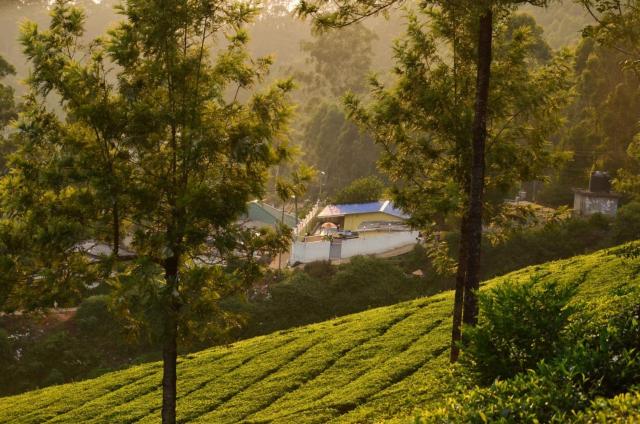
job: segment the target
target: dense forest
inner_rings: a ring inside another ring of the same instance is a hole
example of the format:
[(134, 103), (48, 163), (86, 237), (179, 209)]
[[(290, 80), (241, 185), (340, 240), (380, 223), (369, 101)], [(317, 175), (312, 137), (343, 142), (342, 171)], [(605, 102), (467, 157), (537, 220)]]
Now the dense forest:
[[(380, 175), (376, 165), (379, 149), (368, 135), (363, 133), (347, 118), (340, 98), (350, 91), (362, 94), (368, 91), (367, 78), (374, 74), (387, 79), (392, 68), (393, 42), (401, 36), (409, 4), (391, 9), (388, 17), (376, 17), (344, 31), (333, 30), (323, 34), (314, 34), (309, 22), (295, 17), (289, 3), (273, 1), (264, 3), (264, 12), (248, 27), (250, 38), (248, 49), (256, 57), (270, 55), (276, 60), (269, 81), (290, 75), (295, 79), (297, 87), (293, 94), (297, 108), (297, 116), (292, 133), (293, 142), (303, 148), (305, 161), (325, 173), (322, 179), (317, 179), (310, 189), (312, 194), (318, 194), (322, 184), (325, 195), (331, 195), (353, 180), (368, 175)], [(24, 93), (25, 88), (21, 81), (28, 75), (28, 67), (17, 40), (21, 21), (27, 18), (43, 25), (48, 19), (49, 8), (45, 2), (16, 0), (2, 3), (0, 54), (16, 68), (16, 74), (7, 78), (7, 83), (15, 89), (18, 96)], [(520, 11), (532, 15), (544, 31), (544, 39), (553, 50), (578, 46), (582, 29), (592, 20), (581, 6), (568, 2), (552, 3), (548, 8), (525, 6)], [(105, 0), (80, 2), (87, 11), (86, 40), (92, 39), (114, 25), (120, 18), (113, 7), (117, 2)], [(577, 186), (584, 185), (589, 168), (600, 158), (591, 157), (589, 164), (582, 163), (565, 172), (575, 175), (570, 182)], [(562, 203), (572, 196), (569, 191), (558, 195), (549, 194), (548, 200), (553, 203)], [(570, 141), (562, 141), (562, 148), (575, 149)], [(272, 201), (278, 202), (276, 194), (272, 191)], [(612, 65), (616, 58), (610, 58)]]

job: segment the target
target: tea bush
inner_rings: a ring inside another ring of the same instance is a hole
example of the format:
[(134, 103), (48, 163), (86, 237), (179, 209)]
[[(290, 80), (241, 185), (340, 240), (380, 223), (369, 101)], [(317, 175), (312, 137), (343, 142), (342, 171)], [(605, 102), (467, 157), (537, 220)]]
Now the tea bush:
[[(302, 327), (287, 329), (263, 336), (180, 356), (178, 367), (178, 422), (227, 423), (247, 422), (294, 423), (329, 422), (342, 423), (409, 422), (415, 409), (435, 410), (442, 406), (443, 399), (456, 395), (455, 380), (450, 377), (448, 356), (453, 292), (447, 292)], [(124, 422), (155, 423), (160, 421), (162, 365), (154, 362), (107, 374), (95, 379), (57, 386), (0, 399), (0, 422), (15, 423), (103, 423)], [(565, 358), (565, 364), (550, 360), (531, 371), (474, 391), (468, 401), (451, 400), (460, 407), (440, 410), (454, 418), (448, 422), (482, 421), (482, 414), (497, 422), (509, 422), (503, 413), (513, 422), (525, 422), (531, 409), (540, 417), (563, 417), (568, 422), (579, 416), (571, 412), (571, 402), (588, 412), (593, 405), (592, 390), (597, 385), (583, 383), (582, 370), (572, 370)], [(640, 275), (635, 270), (640, 264), (640, 258), (619, 255), (610, 250), (527, 268), (481, 285), (481, 293), (506, 283), (528, 283), (534, 276), (542, 287), (554, 281), (561, 287), (574, 283), (578, 286), (570, 304), (584, 304), (590, 318), (586, 323), (594, 329), (617, 325), (632, 316), (619, 314), (633, 302), (631, 288), (640, 286)], [(606, 395), (611, 404), (595, 412), (623, 418), (638, 404)], [(612, 345), (632, 339), (633, 333), (613, 332)], [(612, 356), (621, 349), (606, 349)], [(301, 272), (300, 278), (313, 279)], [(63, 354), (59, 344), (57, 354)]]
[[(530, 282), (519, 288), (509, 284), (497, 287), (482, 296), (483, 304), (487, 309), (484, 323), (476, 330), (471, 331), (464, 354), (473, 357), (466, 364), (480, 376), (480, 385), (474, 388), (460, 387), (458, 396), (447, 400), (445, 405), (425, 414), (423, 421), (441, 423), (449, 422), (472, 423), (500, 422), (509, 423), (534, 423), (595, 422), (606, 418), (608, 414), (629, 416), (625, 406), (637, 402), (633, 396), (610, 401), (603, 400), (632, 390), (640, 384), (640, 292), (635, 286), (612, 289), (607, 302), (593, 304), (593, 308), (582, 310), (569, 307), (571, 290), (558, 290), (556, 284), (547, 284), (537, 291)], [(553, 305), (560, 318), (543, 309), (539, 317), (535, 317), (534, 310), (521, 306), (522, 301), (528, 304)], [(568, 325), (572, 313), (578, 315), (576, 325)], [(550, 338), (542, 331), (545, 319), (548, 323)], [(491, 376), (497, 378), (488, 386), (483, 386)], [(531, 329), (531, 335), (522, 334), (528, 325)], [(633, 416), (640, 419), (640, 412), (636, 408)], [(496, 343), (497, 348), (491, 348), (490, 342)], [(538, 356), (537, 364), (530, 363)], [(517, 312), (522, 312), (518, 323)], [(492, 374), (492, 365), (497, 371)]]
[(465, 328), (465, 346), (463, 358), (468, 366), (472, 368), (482, 383), (490, 383), (497, 378), (505, 379), (532, 368), (543, 359), (553, 357), (564, 347), (570, 317), (576, 310), (576, 306), (568, 304), (577, 290), (577, 285), (571, 284), (562, 286), (555, 282), (539, 283), (539, 278), (533, 278), (525, 283), (505, 283), (479, 296), (481, 316), (479, 324), (474, 328)]

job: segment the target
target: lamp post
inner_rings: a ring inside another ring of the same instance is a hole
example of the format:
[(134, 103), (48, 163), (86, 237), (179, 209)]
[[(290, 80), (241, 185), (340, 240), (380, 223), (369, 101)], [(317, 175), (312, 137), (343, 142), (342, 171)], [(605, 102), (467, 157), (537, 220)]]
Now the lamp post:
[(324, 183), (323, 181), (325, 176), (326, 176), (326, 172), (324, 171), (320, 171), (320, 188), (318, 198), (319, 201), (322, 200), (322, 194)]

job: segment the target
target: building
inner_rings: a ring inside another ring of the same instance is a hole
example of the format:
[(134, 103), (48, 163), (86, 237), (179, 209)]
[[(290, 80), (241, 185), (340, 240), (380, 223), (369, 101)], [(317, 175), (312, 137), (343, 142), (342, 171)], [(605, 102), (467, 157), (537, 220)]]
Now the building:
[[(239, 220), (242, 225), (252, 228), (273, 227), (282, 222), (283, 215), (282, 210), (263, 202), (256, 200), (247, 203), (247, 211)], [(288, 213), (284, 213), (284, 224), (292, 229), (296, 226), (296, 220), (295, 216)]]
[(615, 216), (617, 212), (620, 195), (611, 191), (611, 178), (607, 172), (596, 171), (591, 174), (589, 189), (574, 189), (574, 214), (581, 216), (587, 216), (599, 213), (604, 215)]
[(338, 261), (359, 255), (367, 255), (388, 254), (415, 245), (418, 241), (419, 233), (410, 228), (407, 222), (409, 216), (397, 208), (389, 201), (380, 201), (356, 204), (327, 205), (314, 218), (307, 220), (314, 223), (309, 235), (294, 240), (291, 247), (289, 261), (291, 265), (323, 260)]
[(402, 230), (406, 231), (406, 220), (410, 217), (394, 206), (392, 202), (387, 200), (374, 202), (351, 204), (327, 205), (317, 216), (320, 225), (327, 223), (335, 224), (339, 230), (343, 230), (361, 233), (396, 230)]

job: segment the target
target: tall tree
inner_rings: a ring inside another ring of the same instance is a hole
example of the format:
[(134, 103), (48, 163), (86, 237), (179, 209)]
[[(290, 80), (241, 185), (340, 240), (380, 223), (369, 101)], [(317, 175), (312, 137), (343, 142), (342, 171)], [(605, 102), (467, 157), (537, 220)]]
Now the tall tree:
[(596, 24), (585, 27), (583, 34), (597, 42), (603, 55), (611, 55), (612, 51), (618, 60), (619, 68), (617, 72), (620, 80), (610, 94), (611, 99), (607, 99), (607, 103), (617, 110), (605, 117), (615, 125), (605, 129), (614, 134), (613, 139), (618, 138), (615, 153), (628, 152), (627, 160), (624, 167), (618, 170), (618, 179), (616, 183), (618, 189), (635, 196), (640, 185), (638, 154), (638, 141), (640, 134), (637, 124), (640, 120), (637, 101), (637, 91), (640, 84), (640, 0), (579, 0), (595, 20)]
[[(86, 269), (102, 269), (102, 277), (111, 285), (117, 305), (133, 314), (130, 320), (144, 322), (145, 314), (154, 309), (161, 323), (159, 331), (163, 361), (162, 422), (175, 423), (178, 340), (198, 327), (224, 325), (225, 317), (215, 302), (256, 275), (252, 252), (246, 256), (247, 267), (230, 266), (241, 250), (264, 245), (251, 242), (235, 222), (251, 197), (262, 197), (268, 168), (287, 155), (284, 133), (291, 109), (286, 98), (292, 84), (285, 80), (256, 95), (250, 93), (268, 71), (270, 58), (251, 59), (246, 50), (248, 37), (243, 27), (258, 11), (250, 4), (209, 0), (128, 0), (118, 9), (125, 19), (105, 36), (84, 46), (80, 43), (85, 15), (66, 0), (59, 0), (53, 5), (51, 24), (44, 32), (31, 22), (22, 26), (22, 44), (33, 69), (29, 82), (32, 91), (18, 125), (22, 143), (12, 160), (12, 173), (3, 183), (3, 201), (11, 227), (1, 235), (12, 244), (1, 252), (16, 274), (22, 271), (23, 287), (49, 273), (42, 262), (28, 262), (15, 250), (38, 244), (65, 256), (66, 260), (56, 264), (61, 274), (87, 277)], [(109, 243), (113, 248), (95, 262), (87, 260), (82, 247), (87, 240)], [(64, 121), (46, 110), (43, 99), (51, 93), (58, 94), (67, 116)], [(124, 261), (118, 253), (120, 237), (130, 238), (127, 249), (133, 252)], [(32, 218), (49, 209), (59, 227)], [(38, 233), (41, 228), (52, 235), (40, 239), (15, 236), (27, 232)], [(13, 290), (12, 299), (19, 305), (22, 298), (18, 290)]]
[[(17, 109), (14, 97), (14, 91), (12, 87), (1, 82), (0, 83), (0, 174), (5, 173), (5, 156), (12, 150), (7, 135), (7, 127), (10, 122), (17, 117)], [(0, 80), (1, 80), (10, 75), (15, 75), (15, 68), (0, 55)]]
[(301, 121), (299, 136), (306, 155), (305, 159), (326, 173), (325, 186), (326, 193), (332, 194), (355, 179), (377, 173), (376, 162), (379, 150), (369, 135), (360, 133), (356, 125), (347, 118), (343, 107), (340, 102), (340, 98), (350, 92), (361, 94), (366, 91), (367, 78), (372, 62), (372, 44), (376, 37), (375, 33), (361, 24), (355, 24), (344, 29), (319, 32), (314, 32), (312, 40), (301, 44), (301, 50), (306, 54), (311, 70), (296, 73), (296, 79), (300, 81), (302, 98), (302, 110), (308, 119)]
[[(460, 228), (461, 238), (455, 301), (452, 339), (452, 360), (457, 360), (457, 344), (460, 337), (460, 320), (472, 325), (477, 321), (477, 302), (475, 293), (479, 284), (479, 270), (482, 232), (483, 204), (485, 187), (487, 123), (489, 116), (489, 97), (492, 67), (492, 56), (494, 21), (496, 17), (513, 10), (518, 5), (528, 3), (541, 6), (547, 3), (542, 0), (523, 1), (493, 0), (480, 1), (427, 1), (422, 7), (429, 8), (435, 6), (446, 15), (453, 24), (450, 35), (455, 73), (458, 65), (459, 54), (458, 31), (462, 30), (469, 34), (473, 34), (471, 43), (467, 47), (467, 52), (471, 52), (475, 66), (475, 73), (473, 118), (466, 134), (472, 141), (460, 153), (466, 157), (461, 178), (463, 189), (461, 193), (464, 207)], [(318, 27), (343, 27), (384, 11), (396, 4), (396, 0), (385, 0), (378, 2), (347, 0), (336, 2), (314, 1), (302, 0), (298, 6), (298, 12), (305, 16), (312, 16)], [(420, 46), (426, 49), (420, 53), (430, 56), (434, 53), (430, 44)], [(460, 114), (457, 118), (464, 123), (466, 115)], [(453, 86), (453, 93), (457, 93), (457, 86)], [(424, 44), (426, 40), (422, 37), (420, 41)], [(438, 152), (428, 152), (436, 156)], [(428, 112), (425, 117), (432, 116)]]

